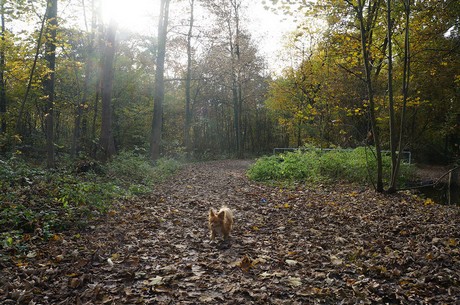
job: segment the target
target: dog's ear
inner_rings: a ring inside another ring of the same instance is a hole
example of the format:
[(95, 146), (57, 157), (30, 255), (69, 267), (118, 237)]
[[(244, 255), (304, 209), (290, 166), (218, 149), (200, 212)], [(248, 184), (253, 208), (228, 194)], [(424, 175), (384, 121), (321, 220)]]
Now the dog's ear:
[(215, 217), (216, 216), (215, 213), (214, 209), (210, 208), (209, 211), (209, 216), (211, 217)]
[(225, 211), (220, 211), (217, 216), (221, 219), (224, 219), (225, 213)]

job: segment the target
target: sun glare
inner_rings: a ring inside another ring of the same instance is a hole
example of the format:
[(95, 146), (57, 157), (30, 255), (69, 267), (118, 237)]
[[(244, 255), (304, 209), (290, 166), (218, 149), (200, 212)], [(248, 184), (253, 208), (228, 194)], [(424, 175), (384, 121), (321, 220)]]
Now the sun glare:
[(146, 32), (150, 30), (154, 24), (154, 14), (159, 1), (145, 0), (102, 0), (102, 13), (105, 23), (108, 23), (112, 18), (116, 20), (120, 27), (135, 32)]

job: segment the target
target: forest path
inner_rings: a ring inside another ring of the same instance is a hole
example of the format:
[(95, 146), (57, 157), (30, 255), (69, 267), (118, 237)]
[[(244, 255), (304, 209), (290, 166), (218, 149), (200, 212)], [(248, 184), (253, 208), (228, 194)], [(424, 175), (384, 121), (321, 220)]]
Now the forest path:
[[(36, 253), (25, 260), (4, 268), (0, 282), (0, 301), (4, 304), (28, 303), (35, 304), (322, 304), (371, 302), (378, 303), (439, 303), (454, 304), (460, 294), (460, 213), (458, 208), (434, 205), (408, 194), (385, 196), (356, 186), (340, 185), (312, 187), (301, 185), (286, 188), (269, 186), (248, 181), (244, 174), (251, 162), (243, 159), (189, 164), (167, 182), (157, 186), (155, 192), (143, 198), (119, 203), (105, 217), (83, 232), (70, 232), (52, 240), (45, 247), (37, 245)], [(206, 216), (210, 207), (219, 208), (224, 203), (234, 211), (235, 220), (231, 243), (210, 242)]]

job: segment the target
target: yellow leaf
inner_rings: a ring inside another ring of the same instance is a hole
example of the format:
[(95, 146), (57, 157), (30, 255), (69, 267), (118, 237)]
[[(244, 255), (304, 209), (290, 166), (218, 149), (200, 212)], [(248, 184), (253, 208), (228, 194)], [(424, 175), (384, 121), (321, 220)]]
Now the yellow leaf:
[(400, 286), (405, 286), (410, 284), (410, 282), (406, 280), (401, 280), (399, 283)]
[(238, 264), (238, 265), (242, 270), (243, 272), (247, 272), (253, 265), (252, 259), (247, 255), (245, 255), (242, 259)]
[(20, 261), (16, 263), (16, 266), (19, 267), (25, 267), (29, 265), (27, 264), (29, 263)]

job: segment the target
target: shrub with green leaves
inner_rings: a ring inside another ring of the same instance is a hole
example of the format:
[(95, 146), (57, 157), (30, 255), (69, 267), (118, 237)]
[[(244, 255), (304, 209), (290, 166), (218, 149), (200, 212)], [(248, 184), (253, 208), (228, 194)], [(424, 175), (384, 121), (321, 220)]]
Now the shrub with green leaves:
[[(374, 181), (377, 167), (373, 151), (368, 148), (360, 147), (353, 150), (344, 150), (340, 149), (329, 151), (325, 151), (310, 148), (304, 151), (299, 150), (278, 155), (266, 156), (258, 159), (256, 163), (251, 166), (247, 174), (250, 179), (258, 181), (298, 181), (321, 182), (344, 181), (360, 183), (369, 183), (372, 177)], [(400, 175), (402, 182), (408, 179), (413, 171), (412, 167), (406, 164), (401, 164)], [(390, 175), (390, 167), (391, 161), (389, 155), (383, 154), (384, 177), (388, 180)]]
[(107, 164), (108, 174), (124, 183), (128, 183), (131, 187), (134, 184), (142, 185), (138, 188), (142, 190), (142, 186), (146, 186), (150, 187), (153, 183), (162, 181), (171, 175), (179, 169), (181, 165), (179, 161), (172, 159), (164, 158), (158, 159), (154, 167), (150, 160), (144, 156), (135, 153), (124, 151), (114, 157), (112, 161)]
[(124, 151), (114, 157), (107, 165), (107, 171), (109, 175), (115, 178), (124, 182), (134, 183), (141, 184), (151, 184), (153, 180), (154, 175), (154, 171), (151, 163), (145, 156), (130, 152)]
[[(134, 153), (122, 152), (105, 166), (98, 163), (96, 167), (92, 166), (85, 158), (75, 167), (75, 160), (66, 167), (49, 171), (32, 167), (27, 163), (16, 156), (7, 160), (0, 160), (0, 247), (13, 247), (18, 250), (21, 246), (21, 234), (40, 232), (41, 236), (46, 239), (55, 233), (70, 227), (82, 227), (88, 224), (88, 220), (106, 213), (117, 199), (144, 194), (151, 191), (155, 182), (163, 181), (180, 168), (180, 163), (172, 159), (159, 159), (154, 167), (147, 158)], [(91, 165), (88, 170), (80, 170), (87, 164)], [(93, 167), (99, 169), (98, 171), (91, 170)]]
[(160, 182), (164, 181), (169, 177), (179, 170), (181, 166), (180, 162), (174, 159), (164, 158), (160, 158), (156, 163), (154, 168), (153, 171), (153, 181), (156, 182)]

